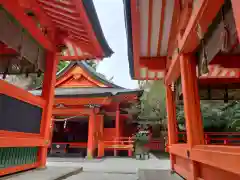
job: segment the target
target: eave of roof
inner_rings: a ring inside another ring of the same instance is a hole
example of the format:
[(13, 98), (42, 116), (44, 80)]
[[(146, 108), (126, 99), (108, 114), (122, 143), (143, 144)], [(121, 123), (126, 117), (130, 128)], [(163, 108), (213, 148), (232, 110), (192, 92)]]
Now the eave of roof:
[(85, 7), (86, 13), (94, 31), (97, 39), (104, 53), (105, 57), (110, 57), (113, 53), (112, 49), (109, 46), (106, 40), (101, 27), (96, 10), (94, 4), (92, 0), (82, 0), (84, 7)]
[(132, 28), (131, 11), (131, 0), (123, 0), (124, 8), (125, 24), (127, 37), (128, 53), (129, 69), (130, 75), (133, 80), (135, 77), (133, 57), (133, 50), (132, 33)]
[[(142, 94), (142, 90), (133, 90), (118, 88), (56, 88), (55, 91), (55, 97), (106, 97), (115, 96), (123, 94), (137, 94), (138, 96)], [(42, 92), (42, 90), (31, 90), (33, 91), (28, 91), (34, 95), (39, 96), (40, 96)]]

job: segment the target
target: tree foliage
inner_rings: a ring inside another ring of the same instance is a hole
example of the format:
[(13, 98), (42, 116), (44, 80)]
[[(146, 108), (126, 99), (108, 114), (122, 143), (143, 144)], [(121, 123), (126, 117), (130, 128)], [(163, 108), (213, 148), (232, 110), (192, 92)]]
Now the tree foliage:
[[(201, 102), (201, 112), (202, 116), (203, 124), (205, 131), (240, 131), (240, 102), (236, 101), (227, 104), (219, 102)], [(154, 81), (150, 83), (146, 83), (140, 82), (139, 85), (145, 90), (140, 100), (140, 112), (138, 118), (142, 120), (149, 121), (153, 120), (154, 121), (158, 120), (162, 125), (167, 126), (166, 109), (166, 99), (164, 83), (161, 81)], [(176, 107), (176, 116), (180, 130), (185, 130), (185, 124), (184, 109), (183, 104), (178, 104)]]
[[(219, 104), (213, 103), (201, 103), (201, 110), (203, 125), (205, 131), (240, 131), (240, 104), (237, 100), (228, 104), (218, 103)], [(184, 114), (183, 105), (178, 105), (177, 108), (177, 119), (179, 126), (180, 129), (185, 129), (185, 119)]]
[(146, 119), (149, 121), (162, 121), (166, 118), (165, 99), (165, 90), (164, 83), (161, 81), (152, 81), (150, 84), (148, 81), (144, 88), (145, 90), (141, 98), (140, 97), (141, 103), (141, 111), (139, 115), (139, 119)]

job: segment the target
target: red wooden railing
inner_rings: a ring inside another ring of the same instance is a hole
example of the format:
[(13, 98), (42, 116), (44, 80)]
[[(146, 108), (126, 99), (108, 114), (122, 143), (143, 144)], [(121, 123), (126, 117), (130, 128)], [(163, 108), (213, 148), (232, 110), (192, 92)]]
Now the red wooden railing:
[[(112, 140), (104, 141), (104, 145), (106, 149), (115, 149), (120, 150), (127, 149), (131, 149), (133, 148), (134, 138), (130, 137), (119, 137), (121, 138), (116, 138)], [(144, 145), (147, 147), (151, 150), (159, 150), (164, 149), (164, 144), (163, 140), (159, 139), (151, 139), (148, 144)]]
[(151, 150), (157, 150), (155, 151), (160, 150), (164, 150), (164, 143), (162, 139), (150, 139), (149, 143), (145, 145), (145, 146)]
[[(204, 135), (205, 140), (205, 144), (225, 145), (240, 145), (240, 132), (205, 132)], [(178, 138), (179, 142), (186, 143), (187, 141), (187, 139), (186, 132), (179, 132), (178, 134)]]
[[(69, 145), (69, 148), (87, 148), (87, 142), (52, 142), (52, 144), (57, 144), (62, 145), (60, 144), (65, 144)], [(49, 144), (49, 148), (51, 148), (51, 144)]]
[(112, 140), (105, 140), (104, 143), (104, 148), (107, 149), (115, 149), (119, 150), (126, 149), (133, 149), (133, 142), (134, 142), (132, 138), (130, 137), (121, 137), (119, 138), (115, 138)]
[(130, 137), (118, 137), (120, 138), (115, 138), (112, 140), (107, 140), (103, 141), (104, 149), (107, 149), (114, 150), (114, 156), (118, 155), (116, 154), (117, 150), (127, 150), (128, 152), (128, 156), (130, 157), (132, 156), (133, 148), (133, 144), (134, 142), (132, 138)]

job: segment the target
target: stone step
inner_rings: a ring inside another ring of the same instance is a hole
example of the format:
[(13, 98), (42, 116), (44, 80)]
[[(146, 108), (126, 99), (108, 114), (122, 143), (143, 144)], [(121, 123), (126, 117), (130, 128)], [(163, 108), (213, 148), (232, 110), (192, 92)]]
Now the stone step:
[(171, 174), (170, 170), (146, 170), (142, 169), (138, 171), (138, 180), (182, 180), (184, 179), (179, 176), (175, 174)]

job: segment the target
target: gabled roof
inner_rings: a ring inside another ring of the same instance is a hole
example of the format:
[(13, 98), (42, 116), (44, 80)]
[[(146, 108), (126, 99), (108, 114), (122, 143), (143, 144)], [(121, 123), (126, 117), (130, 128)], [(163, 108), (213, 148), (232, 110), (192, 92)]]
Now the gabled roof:
[[(98, 73), (90, 66), (85, 62), (81, 61), (72, 61), (69, 65), (57, 74), (57, 80), (63, 78), (76, 67), (80, 67), (82, 69), (86, 72), (88, 76), (104, 85), (104, 87), (99, 86), (91, 87), (78, 87), (60, 86), (56, 86), (55, 91), (55, 97), (107, 97), (120, 95), (127, 94), (136, 94), (134, 95), (139, 96), (141, 95), (143, 91), (142, 90), (138, 90), (126, 89), (115, 84), (106, 79), (104, 76), (99, 73)], [(38, 96), (41, 95), (42, 91), (41, 89), (37, 89), (39, 90), (35, 90), (29, 91), (33, 94)]]
[(72, 61), (69, 65), (57, 74), (57, 79), (58, 79), (64, 76), (71, 69), (75, 66), (79, 66), (82, 69), (92, 78), (97, 81), (98, 81), (106, 86), (106, 87), (119, 88), (123, 89), (123, 87), (121, 87), (113, 83), (108, 80), (102, 75), (101, 74), (96, 72), (95, 69), (94, 69), (85, 62), (81, 61)]

